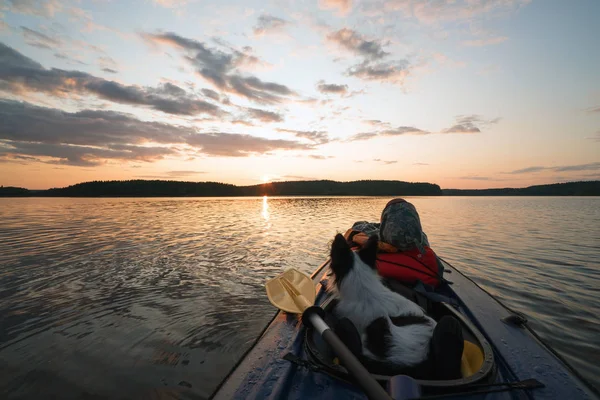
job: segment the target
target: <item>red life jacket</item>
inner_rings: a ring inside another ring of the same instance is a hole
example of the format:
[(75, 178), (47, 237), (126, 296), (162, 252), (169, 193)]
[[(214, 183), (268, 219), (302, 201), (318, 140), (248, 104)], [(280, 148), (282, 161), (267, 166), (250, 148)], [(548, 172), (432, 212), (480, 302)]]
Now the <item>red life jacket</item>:
[(425, 284), (435, 287), (439, 286), (443, 266), (439, 262), (437, 256), (431, 248), (424, 246), (425, 253), (421, 254), (419, 250), (415, 249), (402, 252), (390, 253), (379, 252), (377, 256), (377, 268), (378, 272), (382, 277), (395, 279), (404, 283), (413, 284), (418, 280), (422, 281)]
[[(385, 278), (391, 278), (407, 284), (415, 284), (418, 279), (425, 284), (435, 287), (439, 286), (444, 269), (433, 250), (427, 246), (423, 246), (425, 251), (422, 255), (418, 248), (400, 252), (394, 247), (384, 242), (380, 241), (378, 243), (379, 252), (377, 254), (377, 268), (379, 275)], [(351, 245), (354, 250), (358, 250), (367, 243), (368, 237), (365, 233), (348, 229), (344, 235)]]

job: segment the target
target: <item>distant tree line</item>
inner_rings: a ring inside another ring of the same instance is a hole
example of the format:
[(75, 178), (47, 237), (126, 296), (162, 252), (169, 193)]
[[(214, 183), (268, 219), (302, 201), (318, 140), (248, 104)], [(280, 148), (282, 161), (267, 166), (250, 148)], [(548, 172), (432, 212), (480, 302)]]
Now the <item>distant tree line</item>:
[(14, 188), (11, 191), (0, 189), (0, 196), (18, 195), (23, 196), (66, 197), (170, 197), (191, 196), (195, 197), (248, 196), (278, 195), (285, 196), (290, 195), (323, 196), (355, 195), (378, 196), (411, 195), (441, 195), (442, 191), (438, 185), (427, 183), (413, 183), (398, 181), (382, 181), (368, 180), (349, 182), (340, 182), (324, 180), (318, 181), (303, 181), (275, 182), (249, 186), (239, 186), (214, 182), (187, 182), (156, 180), (129, 180), (127, 181), (97, 181), (82, 183), (66, 187), (33, 192), (26, 189)]
[(8, 187), (0, 186), (0, 196), (7, 197), (20, 197), (31, 196), (33, 192), (27, 189), (16, 187)]
[(366, 180), (347, 182), (340, 182), (328, 180), (322, 180), (318, 181), (303, 181), (277, 182), (252, 186), (240, 187), (242, 195), (262, 195), (283, 196), (294, 195), (317, 196), (356, 196), (360, 195), (373, 196), (416, 195), (438, 196), (442, 195), (442, 191), (438, 185), (429, 183), (412, 183), (400, 181), (370, 180)]
[(29, 196), (52, 197), (180, 197), (185, 196), (196, 197), (251, 196), (346, 196), (515, 196), (600, 196), (600, 181), (575, 182), (534, 186), (516, 189), (512, 188), (472, 190), (449, 189), (441, 190), (438, 185), (429, 183), (412, 183), (399, 181), (367, 180), (348, 182), (339, 182), (330, 180), (277, 182), (248, 186), (242, 186), (213, 182), (188, 182), (157, 180), (129, 180), (125, 181), (97, 181), (81, 183), (63, 188), (35, 191), (14, 187), (0, 187), (0, 197), (24, 197)]
[(487, 189), (475, 190), (451, 189), (446, 189), (442, 190), (444, 196), (600, 196), (600, 181), (583, 181), (579, 182), (573, 182), (552, 184), (531, 186), (526, 188), (516, 188)]

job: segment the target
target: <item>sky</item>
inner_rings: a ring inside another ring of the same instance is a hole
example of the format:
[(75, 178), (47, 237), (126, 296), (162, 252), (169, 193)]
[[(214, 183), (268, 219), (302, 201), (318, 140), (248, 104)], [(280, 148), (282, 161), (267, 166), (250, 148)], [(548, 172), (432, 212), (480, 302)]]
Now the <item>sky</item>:
[(437, 183), (443, 188), (523, 187), (536, 184), (600, 179), (600, 54), (598, 50), (600, 2), (596, 0), (317, 0), (313, 1), (145, 0), (3, 0), (0, 4), (0, 185), (42, 189), (93, 180), (156, 179), (223, 182), (249, 186), (267, 181), (327, 179), (339, 180), (382, 179)]

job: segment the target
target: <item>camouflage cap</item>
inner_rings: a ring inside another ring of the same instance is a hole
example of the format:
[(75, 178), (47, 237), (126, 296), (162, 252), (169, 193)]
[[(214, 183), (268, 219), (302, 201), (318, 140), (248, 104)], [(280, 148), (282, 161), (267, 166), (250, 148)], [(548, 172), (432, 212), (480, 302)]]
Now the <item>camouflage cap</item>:
[(403, 199), (399, 198), (388, 202), (381, 215), (380, 236), (381, 240), (395, 247), (400, 251), (405, 251), (413, 249), (416, 247), (424, 254), (424, 246), (429, 246), (426, 235), (423, 232), (419, 216), (415, 206)]

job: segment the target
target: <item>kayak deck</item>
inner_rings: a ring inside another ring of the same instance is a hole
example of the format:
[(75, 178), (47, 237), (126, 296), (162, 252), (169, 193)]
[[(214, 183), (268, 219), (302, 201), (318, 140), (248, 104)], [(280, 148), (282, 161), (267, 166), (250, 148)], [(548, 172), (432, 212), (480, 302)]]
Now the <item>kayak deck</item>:
[[(444, 267), (448, 272), (447, 278), (454, 283), (441, 293), (458, 300), (458, 311), (478, 329), (492, 346), (497, 369), (495, 377), (495, 383), (516, 382), (533, 378), (543, 383), (546, 387), (528, 391), (518, 390), (472, 395), (468, 397), (490, 400), (521, 398), (548, 399), (576, 399), (597, 398), (590, 388), (561, 360), (524, 325), (519, 324), (519, 319), (498, 301), (444, 260)], [(304, 348), (305, 329), (297, 315), (278, 312), (263, 334), (234, 369), (212, 397), (216, 399), (280, 398), (291, 399), (326, 398), (363, 399), (367, 398), (358, 387), (320, 371), (313, 370), (314, 364), (300, 365), (283, 358), (289, 353), (301, 360), (311, 359)], [(329, 262), (325, 262), (311, 276), (316, 285), (317, 296), (316, 304), (320, 305), (328, 298), (324, 285)]]

